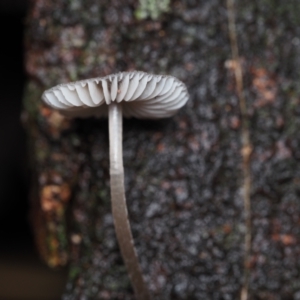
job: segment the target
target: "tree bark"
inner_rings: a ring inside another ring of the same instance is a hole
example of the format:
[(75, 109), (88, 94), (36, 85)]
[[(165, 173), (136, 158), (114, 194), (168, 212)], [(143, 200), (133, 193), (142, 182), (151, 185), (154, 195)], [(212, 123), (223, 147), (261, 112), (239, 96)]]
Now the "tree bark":
[[(166, 1), (167, 9), (156, 6), (157, 10), (150, 13), (136, 1), (58, 0), (54, 1), (34, 0), (28, 16), (26, 67), (29, 77), (24, 103), (24, 118), (29, 136), (31, 161), (35, 172), (32, 188), (32, 220), (38, 246), (42, 255), (50, 266), (70, 265), (69, 277), (63, 299), (133, 299), (133, 293), (119, 251), (113, 226), (109, 189), (109, 153), (107, 121), (93, 119), (69, 120), (41, 104), (41, 95), (44, 90), (60, 83), (105, 75), (119, 71), (138, 70), (176, 76), (188, 85), (191, 101), (171, 120), (156, 121), (124, 120), (123, 140), (126, 196), (133, 234), (142, 268), (148, 285), (155, 299), (241, 299), (245, 294), (247, 299), (300, 299), (299, 270), (300, 192), (300, 118), (299, 101), (300, 38), (299, 4), (294, 1), (245, 1), (226, 6), (224, 1)], [(250, 234), (250, 248), (246, 249)], [(249, 139), (245, 144), (245, 131)]]

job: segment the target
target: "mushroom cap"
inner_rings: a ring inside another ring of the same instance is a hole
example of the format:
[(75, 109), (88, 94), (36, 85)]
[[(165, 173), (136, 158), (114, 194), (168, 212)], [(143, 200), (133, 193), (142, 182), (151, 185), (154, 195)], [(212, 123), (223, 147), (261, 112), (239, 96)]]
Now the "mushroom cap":
[(98, 117), (107, 116), (108, 112), (108, 105), (114, 102), (121, 103), (124, 117), (133, 117), (145, 119), (154, 119), (170, 117), (176, 113), (188, 100), (188, 93), (185, 84), (172, 76), (148, 74), (140, 71), (134, 71), (132, 72), (121, 72), (116, 74), (68, 83), (58, 85), (44, 92), (42, 96), (43, 101), (49, 106), (58, 110), (64, 115), (72, 117), (85, 117), (94, 116)]

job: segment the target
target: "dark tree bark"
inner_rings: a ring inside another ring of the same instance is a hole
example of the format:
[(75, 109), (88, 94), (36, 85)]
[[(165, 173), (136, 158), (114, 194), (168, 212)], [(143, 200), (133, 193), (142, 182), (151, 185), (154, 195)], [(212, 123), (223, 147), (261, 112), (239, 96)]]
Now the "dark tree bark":
[[(107, 121), (93, 119), (69, 120), (43, 105), (40, 98), (43, 90), (59, 83), (106, 75), (110, 73), (135, 69), (148, 72), (174, 75), (186, 83), (190, 92), (190, 101), (173, 119), (154, 122), (131, 119), (124, 122), (124, 154), (126, 194), (134, 238), (146, 280), (155, 299), (240, 299), (242, 292), (249, 299), (300, 299), (300, 240), (300, 165), (299, 107), (300, 33), (299, 4), (294, 1), (249, 1), (236, 3), (236, 21), (231, 6), (221, 1), (171, 1), (167, 12), (156, 6), (157, 11), (151, 13), (134, 1), (57, 0), (53, 1), (34, 0), (28, 17), (27, 44), (27, 71), (30, 77), (26, 90), (24, 119), (29, 133), (32, 165), (35, 171), (32, 188), (32, 218), (38, 246), (42, 255), (50, 266), (69, 265), (69, 279), (63, 299), (133, 299), (132, 290), (118, 249), (113, 226), (109, 193), (108, 132)], [(245, 248), (247, 234), (250, 239), (250, 249)], [(148, 13), (148, 19), (140, 19)], [(241, 105), (244, 97), (246, 106)]]

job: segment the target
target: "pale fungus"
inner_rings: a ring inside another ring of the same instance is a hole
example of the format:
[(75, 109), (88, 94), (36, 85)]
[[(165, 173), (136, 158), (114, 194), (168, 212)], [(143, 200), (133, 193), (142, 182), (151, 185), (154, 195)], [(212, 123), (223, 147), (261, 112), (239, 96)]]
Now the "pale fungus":
[(122, 148), (122, 117), (134, 117), (142, 119), (153, 119), (166, 118), (175, 114), (188, 101), (188, 93), (184, 84), (177, 79), (171, 76), (147, 74), (143, 72), (135, 71), (133, 72), (122, 72), (104, 77), (94, 78), (56, 86), (44, 92), (42, 97), (45, 103), (58, 110), (63, 114), (70, 117), (108, 116), (109, 120), (110, 174), (110, 183), (113, 218), (117, 237), (121, 252), (137, 299), (142, 300), (146, 300), (150, 299), (150, 294), (145, 284), (134, 245), (130, 226), (128, 218), (128, 213), (126, 203), (124, 185), (124, 174)]

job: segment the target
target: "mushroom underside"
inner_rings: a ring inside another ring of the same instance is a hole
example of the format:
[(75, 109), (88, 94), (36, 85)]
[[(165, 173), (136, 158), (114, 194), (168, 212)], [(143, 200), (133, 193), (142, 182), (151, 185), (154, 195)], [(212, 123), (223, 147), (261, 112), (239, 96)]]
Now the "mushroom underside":
[(88, 80), (79, 81), (74, 83), (59, 85), (45, 92), (43, 96), (44, 101), (49, 105), (54, 107), (64, 114), (71, 117), (90, 117), (88, 116), (104, 117), (108, 115), (107, 105), (114, 103), (122, 103), (123, 113), (124, 117), (134, 117), (146, 119), (153, 119), (169, 117), (175, 114), (186, 102), (188, 98), (187, 91), (184, 84), (172, 76), (153, 75), (142, 72), (124, 72), (101, 78), (96, 78)]

